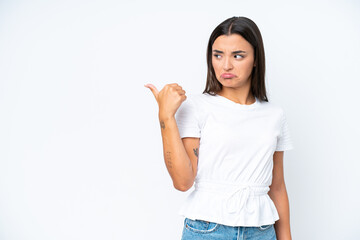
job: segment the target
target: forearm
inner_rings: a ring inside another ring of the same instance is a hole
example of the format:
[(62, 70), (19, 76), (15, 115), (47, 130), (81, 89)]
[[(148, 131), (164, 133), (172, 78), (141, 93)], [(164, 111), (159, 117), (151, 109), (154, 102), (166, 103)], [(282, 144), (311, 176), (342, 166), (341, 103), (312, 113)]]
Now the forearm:
[(174, 187), (179, 190), (183, 190), (188, 188), (190, 183), (193, 182), (193, 170), (192, 165), (190, 159), (187, 154), (184, 146), (180, 136), (175, 117), (164, 117), (159, 114), (159, 119), (161, 128), (161, 132), (163, 145), (163, 153), (166, 166), (169, 173), (172, 179)]
[(289, 201), (285, 185), (283, 185), (283, 187), (278, 189), (272, 190), (272, 188), (269, 192), (269, 196), (273, 201), (277, 209), (279, 216), (279, 220), (275, 222), (275, 226), (276, 236), (278, 240), (291, 240), (290, 221)]

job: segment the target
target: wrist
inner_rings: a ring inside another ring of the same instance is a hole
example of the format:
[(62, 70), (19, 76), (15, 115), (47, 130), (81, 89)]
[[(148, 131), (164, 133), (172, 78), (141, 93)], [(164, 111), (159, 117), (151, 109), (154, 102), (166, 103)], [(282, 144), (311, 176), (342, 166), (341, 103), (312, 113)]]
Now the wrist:
[(159, 120), (163, 121), (167, 121), (175, 118), (174, 115), (165, 114), (161, 113), (159, 113)]

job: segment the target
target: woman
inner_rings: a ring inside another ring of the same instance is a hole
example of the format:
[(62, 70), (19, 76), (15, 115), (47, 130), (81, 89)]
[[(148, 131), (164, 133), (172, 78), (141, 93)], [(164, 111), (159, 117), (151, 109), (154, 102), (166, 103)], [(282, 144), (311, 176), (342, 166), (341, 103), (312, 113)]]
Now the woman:
[(283, 175), (283, 155), (285, 150), (293, 149), (285, 114), (281, 106), (268, 102), (265, 86), (265, 56), (261, 34), (256, 24), (246, 17), (233, 17), (226, 20), (214, 29), (209, 40), (207, 52), (208, 69), (206, 87), (202, 94), (192, 94), (187, 97), (182, 87), (175, 83), (166, 85), (160, 92), (151, 84), (144, 85), (151, 89), (159, 105), (159, 115), (163, 144), (164, 159), (175, 188), (181, 191), (187, 191), (195, 184), (195, 189), (189, 195), (178, 213), (185, 217), (182, 236), (182, 240), (193, 239), (291, 239), (289, 215), (289, 204)]

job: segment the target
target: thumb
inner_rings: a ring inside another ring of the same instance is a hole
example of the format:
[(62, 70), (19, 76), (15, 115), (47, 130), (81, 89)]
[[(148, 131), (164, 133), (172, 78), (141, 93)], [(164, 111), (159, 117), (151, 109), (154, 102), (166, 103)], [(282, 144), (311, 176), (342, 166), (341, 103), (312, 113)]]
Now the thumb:
[(157, 101), (159, 91), (157, 89), (154, 85), (150, 84), (145, 84), (144, 86), (149, 88), (152, 92), (156, 99)]

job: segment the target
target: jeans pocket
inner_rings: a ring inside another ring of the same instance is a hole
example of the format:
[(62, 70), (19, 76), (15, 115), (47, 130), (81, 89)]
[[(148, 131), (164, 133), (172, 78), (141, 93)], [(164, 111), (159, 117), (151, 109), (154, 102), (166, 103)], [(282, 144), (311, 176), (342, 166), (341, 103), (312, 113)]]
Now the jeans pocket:
[(272, 227), (273, 227), (274, 224), (267, 224), (269, 225), (264, 225), (257, 227), (258, 230), (263, 231), (270, 229)]
[(207, 221), (198, 219), (193, 220), (188, 218), (185, 218), (185, 228), (193, 232), (200, 233), (210, 233), (215, 231), (219, 226), (219, 224), (214, 222)]

